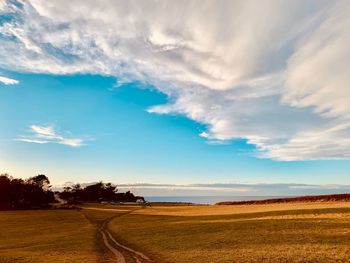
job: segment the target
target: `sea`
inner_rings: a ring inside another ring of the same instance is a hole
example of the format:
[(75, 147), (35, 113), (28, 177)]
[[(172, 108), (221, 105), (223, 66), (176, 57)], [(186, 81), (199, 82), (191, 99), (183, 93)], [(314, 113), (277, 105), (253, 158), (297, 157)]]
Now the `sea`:
[(186, 203), (203, 204), (214, 204), (219, 202), (228, 201), (239, 201), (260, 200), (278, 198), (293, 197), (291, 196), (148, 196), (150, 197), (145, 197), (145, 200), (149, 202), (182, 202)]

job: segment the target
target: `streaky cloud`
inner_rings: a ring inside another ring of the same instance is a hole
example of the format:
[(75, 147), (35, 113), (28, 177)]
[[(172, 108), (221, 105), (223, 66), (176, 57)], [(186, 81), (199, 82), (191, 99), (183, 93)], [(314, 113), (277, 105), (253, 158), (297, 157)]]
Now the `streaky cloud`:
[(23, 135), (16, 138), (15, 140), (29, 143), (44, 144), (52, 143), (64, 145), (72, 147), (79, 147), (83, 146), (86, 140), (87, 139), (79, 138), (73, 138), (64, 134), (68, 132), (60, 132), (55, 130), (53, 126), (47, 126), (31, 125), (30, 128), (30, 134), (28, 135)]
[(6, 85), (14, 85), (19, 83), (19, 81), (17, 80), (2, 76), (0, 76), (0, 83), (2, 83)]
[[(348, 46), (350, 39), (350, 4), (347, 0), (306, 2), (301, 0), (279, 1), (210, 1), (120, 1), (64, 0), (52, 2), (35, 0), (27, 0), (18, 5), (11, 1), (2, 2), (1, 13), (13, 18), (0, 25), (0, 67), (20, 71), (56, 74), (91, 73), (118, 77), (118, 83), (137, 81), (154, 86), (170, 98), (169, 104), (152, 106), (148, 112), (162, 114), (182, 114), (207, 126), (208, 130), (201, 134), (212, 144), (217, 144), (221, 141), (244, 139), (257, 149), (255, 156), (283, 161), (330, 159), (350, 159), (350, 97), (349, 86), (350, 50)], [(62, 141), (63, 144), (80, 145), (79, 141)]]

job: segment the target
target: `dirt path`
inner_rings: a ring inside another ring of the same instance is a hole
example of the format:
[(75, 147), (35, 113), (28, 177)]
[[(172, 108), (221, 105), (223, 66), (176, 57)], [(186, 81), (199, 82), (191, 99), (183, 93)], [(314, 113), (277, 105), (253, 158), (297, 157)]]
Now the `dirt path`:
[[(114, 254), (116, 263), (146, 263), (153, 261), (148, 257), (142, 253), (124, 245), (118, 242), (113, 236), (108, 229), (107, 224), (115, 218), (127, 215), (131, 213), (136, 210), (132, 210), (122, 214), (114, 216), (105, 220), (100, 226), (99, 231), (101, 234), (104, 245)], [(104, 209), (99, 209), (102, 210)]]
[(126, 263), (125, 257), (124, 257), (122, 253), (111, 245), (109, 239), (107, 237), (106, 233), (102, 230), (100, 228), (100, 232), (102, 236), (103, 240), (104, 243), (107, 248), (114, 254), (116, 258), (116, 262), (119, 263)]
[(99, 230), (102, 236), (104, 244), (115, 256), (116, 260), (117, 263), (126, 263), (125, 257), (123, 255), (118, 249), (114, 247), (110, 237), (109, 235), (109, 231), (107, 234), (107, 231), (105, 227), (106, 221), (105, 221)]
[(114, 243), (117, 246), (125, 250), (126, 250), (131, 253), (133, 257), (136, 261), (137, 262), (143, 262), (139, 260), (140, 258), (144, 260), (143, 261), (151, 262), (150, 258), (145, 255), (144, 254), (140, 252), (125, 246), (116, 241), (108, 230), (106, 230), (106, 232), (109, 237)]

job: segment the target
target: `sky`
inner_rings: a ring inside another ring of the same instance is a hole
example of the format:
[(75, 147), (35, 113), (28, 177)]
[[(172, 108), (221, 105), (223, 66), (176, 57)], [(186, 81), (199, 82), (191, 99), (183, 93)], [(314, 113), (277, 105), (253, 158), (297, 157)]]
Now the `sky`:
[(48, 175), (53, 185), (59, 186), (69, 182), (93, 182), (99, 180), (109, 181), (148, 195), (198, 194), (269, 195), (345, 192), (350, 190), (350, 48), (350, 5), (348, 1), (161, 1), (98, 1), (82, 0), (38, 1), (0, 0), (0, 171), (19, 177), (27, 177), (42, 173)]

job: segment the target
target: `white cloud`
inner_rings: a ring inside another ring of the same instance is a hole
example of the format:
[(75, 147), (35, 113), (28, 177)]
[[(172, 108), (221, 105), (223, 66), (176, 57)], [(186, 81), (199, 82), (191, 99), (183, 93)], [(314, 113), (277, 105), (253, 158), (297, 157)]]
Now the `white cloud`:
[(85, 140), (81, 138), (72, 138), (69, 136), (63, 135), (67, 133), (65, 132), (66, 133), (56, 131), (53, 126), (45, 126), (31, 125), (30, 128), (30, 134), (28, 135), (21, 136), (15, 139), (18, 141), (20, 141), (32, 143), (43, 144), (52, 143), (65, 145), (73, 147), (79, 147), (84, 145)]
[(4, 11), (6, 6), (6, 0), (0, 0), (0, 13)]
[(2, 76), (0, 76), (0, 82), (6, 85), (12, 85), (17, 84), (20, 82), (17, 80), (13, 79)]
[(148, 111), (161, 114), (180, 113), (207, 125), (208, 130), (201, 135), (214, 142), (239, 138), (244, 138), (259, 149), (258, 156), (282, 160), (327, 159), (349, 158), (350, 119), (349, 64), (350, 51), (347, 46), (350, 41), (350, 3), (346, 1), (319, 1), (315, 2), (295, 1), (214, 1), (121, 1), (63, 0), (55, 2), (32, 0), (23, 2), (23, 8), (8, 1), (5, 11), (15, 17), (0, 27), (0, 67), (16, 70), (57, 74), (79, 73), (91, 73), (117, 76), (119, 83), (135, 80), (152, 84), (171, 98), (169, 104), (153, 107)]
[(333, 117), (341, 117), (346, 118), (350, 117), (350, 105), (349, 101), (350, 95), (350, 53), (349, 49), (350, 37), (350, 29), (349, 2), (345, 1), (335, 6), (329, 11), (329, 15), (325, 18), (316, 30), (300, 43), (296, 51), (291, 58), (286, 73), (286, 90), (283, 96), (285, 102), (293, 106), (302, 107), (314, 106), (316, 111), (324, 116)]
[(31, 125), (31, 127), (30, 127), (33, 132), (40, 136), (47, 137), (55, 137), (56, 135), (53, 127), (49, 126), (43, 126)]

